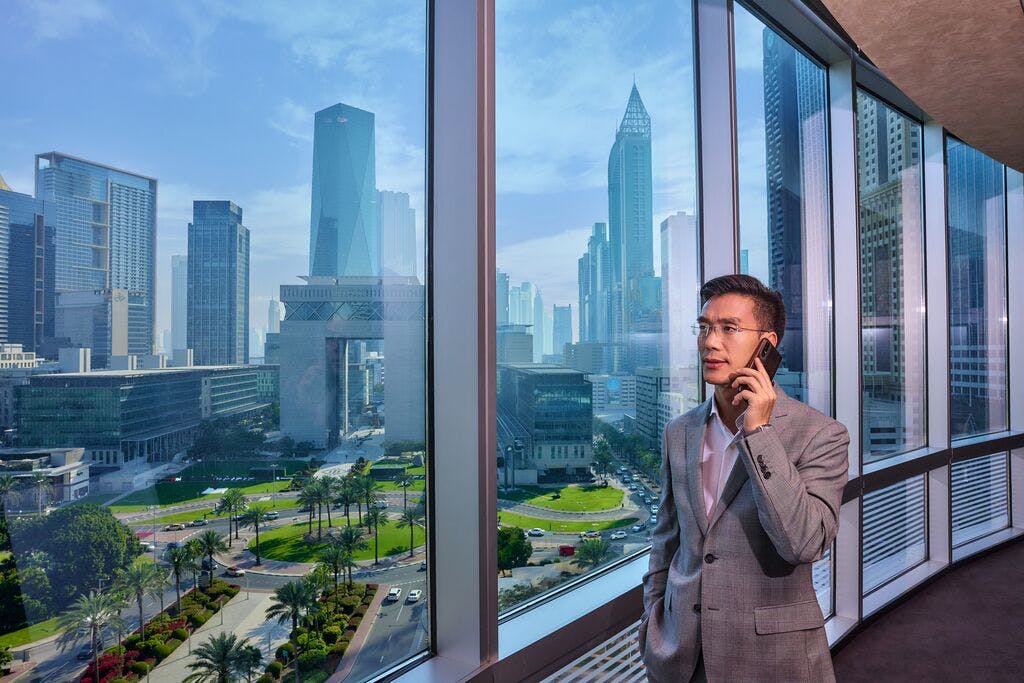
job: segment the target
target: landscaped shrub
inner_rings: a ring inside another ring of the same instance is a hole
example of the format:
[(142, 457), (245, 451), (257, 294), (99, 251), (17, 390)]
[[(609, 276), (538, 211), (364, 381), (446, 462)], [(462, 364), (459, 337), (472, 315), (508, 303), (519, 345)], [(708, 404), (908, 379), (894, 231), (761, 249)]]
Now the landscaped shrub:
[(354, 630), (358, 627), (361, 622), (362, 618), (359, 614), (355, 616), (353, 616), (349, 622), (349, 628)]
[(299, 656), (298, 661), (299, 671), (308, 671), (322, 667), (326, 659), (326, 653), (318, 651), (316, 652), (306, 652)]
[(189, 622), (196, 628), (200, 627), (208, 621), (212, 614), (209, 610), (204, 610), (201, 612), (195, 613), (189, 616)]
[(129, 665), (129, 670), (136, 674), (140, 676), (144, 676), (148, 673), (150, 669), (149, 665), (145, 662), (134, 662)]
[(274, 683), (275, 679), (268, 674), (264, 674), (257, 679), (255, 683)]
[(136, 649), (138, 645), (143, 639), (141, 634), (135, 633), (128, 636), (125, 640), (125, 645), (130, 649)]
[(346, 645), (350, 643), (354, 635), (354, 631), (345, 631), (340, 637), (337, 642), (339, 644), (346, 644)]
[(189, 632), (186, 628), (180, 627), (182, 628), (177, 628), (172, 631), (172, 634), (175, 639), (182, 641), (186, 640), (189, 636)]
[(332, 625), (325, 628), (322, 635), (323, 639), (326, 644), (334, 644), (340, 637), (342, 630), (339, 626)]
[(331, 649), (332, 654), (340, 657), (344, 655), (349, 645), (348, 641), (340, 641), (335, 643)]
[(293, 658), (295, 653), (295, 645), (291, 642), (286, 642), (277, 649), (275, 656), (278, 659), (286, 662)]
[(280, 678), (281, 673), (283, 669), (283, 664), (279, 661), (271, 661), (267, 666), (265, 670), (267, 674), (271, 676), (275, 679)]
[(309, 629), (304, 626), (298, 626), (295, 631), (294, 635), (297, 641), (298, 637), (308, 633)]
[(361, 596), (350, 595), (352, 596), (346, 596), (339, 600), (338, 606), (341, 611), (345, 613), (351, 613), (355, 608), (361, 604)]
[(127, 679), (118, 677), (120, 678), (115, 678), (110, 680), (109, 683), (129, 683), (131, 682)]
[(180, 646), (182, 641), (173, 638), (168, 640), (163, 644), (159, 645), (155, 648), (154, 652), (160, 661), (167, 658), (178, 646)]
[(354, 614), (361, 617), (365, 615), (367, 611), (367, 606), (362, 604), (354, 609)]

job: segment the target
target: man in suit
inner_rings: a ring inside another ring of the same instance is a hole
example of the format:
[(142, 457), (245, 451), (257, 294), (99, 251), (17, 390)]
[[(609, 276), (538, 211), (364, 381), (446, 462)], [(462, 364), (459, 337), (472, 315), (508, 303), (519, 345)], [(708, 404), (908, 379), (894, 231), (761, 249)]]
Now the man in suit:
[(702, 311), (694, 329), (705, 381), (715, 387), (707, 401), (668, 423), (665, 427), (661, 501), (644, 588), (644, 614), (639, 631), (639, 648), (651, 681), (835, 681), (822, 616), (812, 584), (812, 563), (823, 556), (837, 534), (842, 493), (847, 480), (849, 435), (843, 424), (789, 397), (772, 380), (758, 358), (755, 370), (746, 368), (760, 340), (767, 337), (776, 347), (784, 334), (785, 312), (782, 297), (749, 275), (728, 275), (707, 282), (701, 289)]

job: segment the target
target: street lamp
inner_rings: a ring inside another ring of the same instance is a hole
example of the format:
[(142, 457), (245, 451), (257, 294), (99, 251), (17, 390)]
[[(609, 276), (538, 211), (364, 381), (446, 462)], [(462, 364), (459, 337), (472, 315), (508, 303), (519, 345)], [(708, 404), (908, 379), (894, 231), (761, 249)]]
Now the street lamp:
[(504, 463), (505, 475), (503, 485), (503, 489), (507, 491), (509, 488), (509, 463), (512, 457), (513, 450), (513, 446), (509, 445), (505, 447), (505, 456)]

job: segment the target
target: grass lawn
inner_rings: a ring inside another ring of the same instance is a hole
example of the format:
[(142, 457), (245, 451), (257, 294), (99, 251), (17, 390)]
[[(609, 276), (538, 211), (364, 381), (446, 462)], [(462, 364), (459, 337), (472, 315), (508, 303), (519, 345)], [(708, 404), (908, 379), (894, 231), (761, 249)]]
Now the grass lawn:
[(15, 647), (36, 641), (52, 635), (58, 632), (59, 628), (58, 621), (59, 617), (54, 617), (19, 630), (0, 635), (0, 647)]
[(514, 526), (526, 529), (537, 527), (547, 531), (564, 532), (577, 532), (589, 530), (607, 530), (631, 525), (637, 522), (637, 518), (632, 518), (587, 522), (559, 521), (529, 517), (499, 510), (498, 515), (500, 523), (507, 526)]
[(150, 505), (165, 507), (202, 500), (216, 500), (220, 498), (220, 494), (201, 495), (202, 491), (209, 487), (219, 488), (223, 487), (240, 489), (247, 497), (286, 490), (289, 485), (289, 481), (246, 483), (242, 485), (234, 485), (230, 482), (204, 480), (206, 481), (183, 481), (179, 482), (161, 481), (153, 486), (132, 493), (109, 507), (114, 512), (129, 512), (145, 510)]
[[(559, 489), (547, 489), (531, 486), (518, 487), (519, 491), (512, 492), (498, 491), (498, 495), (501, 499), (527, 503), (554, 510), (576, 512), (593, 512), (620, 508), (623, 498), (623, 490), (613, 487), (569, 485)], [(557, 493), (559, 498), (552, 498)]]
[[(323, 525), (325, 543), (306, 542), (304, 536), (307, 530), (307, 523), (301, 523), (282, 526), (260, 534), (260, 546), (261, 556), (270, 559), (294, 562), (317, 562), (319, 551), (326, 547), (326, 518)], [(380, 527), (379, 551), (378, 556), (381, 558), (404, 551), (408, 553), (409, 531), (408, 527), (398, 529), (392, 520), (385, 526)], [(368, 549), (357, 551), (355, 560), (372, 560), (374, 556), (374, 539), (370, 536), (363, 537), (368, 543)], [(425, 541), (425, 529), (417, 525), (414, 529), (414, 546), (422, 545)], [(248, 545), (250, 550), (255, 550), (255, 540)], [(345, 525), (343, 516), (340, 525), (335, 520), (335, 527)], [(314, 537), (316, 532), (316, 522), (314, 519), (313, 528)]]
[[(380, 490), (387, 491), (401, 491), (404, 489), (392, 481), (381, 481), (380, 484)], [(421, 480), (414, 480), (411, 486), (406, 489), (410, 492), (415, 491), (419, 491), (421, 492), (425, 490), (425, 480), (419, 479)]]
[[(226, 513), (214, 515), (212, 507), (198, 509), (157, 517), (154, 522), (158, 525), (173, 523), (191, 522), (196, 519), (202, 518), (205, 512), (208, 519), (227, 517)], [(299, 507), (295, 499), (273, 499), (275, 500), (259, 502), (268, 509), (280, 510)], [(153, 523), (153, 520), (147, 518), (139, 520), (134, 520), (129, 524), (145, 526)]]

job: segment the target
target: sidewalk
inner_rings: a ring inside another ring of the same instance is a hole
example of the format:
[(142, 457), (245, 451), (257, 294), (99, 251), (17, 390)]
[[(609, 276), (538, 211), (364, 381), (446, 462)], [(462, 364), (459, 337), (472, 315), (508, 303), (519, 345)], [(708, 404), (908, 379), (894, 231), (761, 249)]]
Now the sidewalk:
[(360, 623), (352, 640), (341, 660), (334, 674), (327, 679), (326, 683), (341, 683), (350, 672), (378, 617), (382, 603), (387, 594), (388, 588), (385, 584), (380, 584), (374, 597), (368, 608), (366, 614)]
[[(247, 638), (263, 652), (265, 665), (272, 660), (277, 647), (288, 639), (290, 623), (280, 624), (275, 620), (270, 622), (264, 614), (273, 601), (273, 594), (251, 593), (247, 596), (243, 590), (203, 626), (191, 636), (191, 648), (196, 647), (213, 636), (225, 632), (231, 632), (243, 640)], [(186, 666), (192, 661), (189, 643), (182, 643), (173, 653), (153, 670), (151, 675), (157, 680), (176, 681), (184, 680), (192, 671)]]

